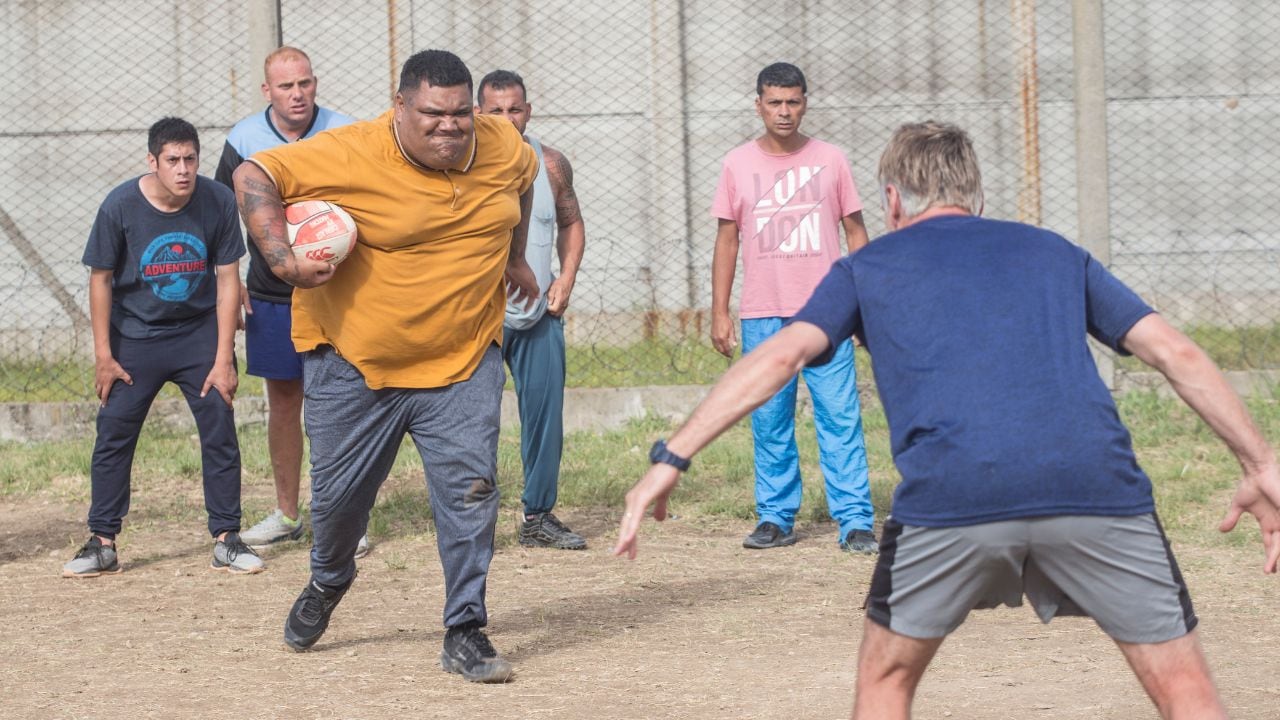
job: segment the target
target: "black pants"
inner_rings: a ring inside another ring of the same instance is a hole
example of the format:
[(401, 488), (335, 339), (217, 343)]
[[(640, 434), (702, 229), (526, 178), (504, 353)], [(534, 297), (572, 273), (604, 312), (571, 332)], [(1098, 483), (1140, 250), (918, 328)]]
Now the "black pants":
[(91, 467), (92, 500), (88, 518), (90, 532), (114, 539), (129, 509), (132, 463), (141, 428), (156, 395), (166, 382), (174, 382), (182, 391), (195, 420), (200, 436), (205, 504), (209, 531), (215, 537), (223, 532), (240, 530), (241, 463), (233, 412), (213, 387), (203, 399), (199, 394), (216, 357), (217, 331), (216, 319), (212, 314), (189, 327), (160, 337), (141, 340), (121, 337), (112, 329), (110, 341), (113, 355), (133, 380), (132, 386), (118, 380), (112, 387), (106, 406), (100, 409), (97, 418), (97, 435)]

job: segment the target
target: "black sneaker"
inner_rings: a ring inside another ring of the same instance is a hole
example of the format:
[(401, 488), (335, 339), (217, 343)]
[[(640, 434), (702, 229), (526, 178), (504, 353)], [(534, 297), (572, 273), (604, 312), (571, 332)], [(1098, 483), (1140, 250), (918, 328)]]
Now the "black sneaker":
[(519, 529), (519, 542), (522, 546), (577, 550), (586, 549), (586, 540), (580, 535), (571, 531), (550, 511), (525, 517)]
[(794, 545), (797, 539), (794, 532), (784, 532), (779, 526), (774, 523), (766, 521), (759, 524), (754, 531), (743, 540), (743, 547), (750, 549), (766, 549)]
[(330, 588), (322, 585), (312, 579), (297, 598), (286, 620), (284, 635), (285, 642), (293, 651), (302, 652), (308, 650), (326, 631), (332, 612), (350, 586), (352, 581), (339, 588)]
[(850, 531), (840, 543), (841, 549), (847, 552), (858, 554), (871, 555), (878, 555), (878, 542), (873, 531), (856, 529)]
[(513, 667), (509, 662), (499, 656), (479, 624), (473, 621), (457, 626), (448, 628), (444, 639), (441, 660), (442, 668), (448, 672), (461, 674), (464, 678), (472, 682), (491, 683), (503, 683), (509, 681), (513, 674)]

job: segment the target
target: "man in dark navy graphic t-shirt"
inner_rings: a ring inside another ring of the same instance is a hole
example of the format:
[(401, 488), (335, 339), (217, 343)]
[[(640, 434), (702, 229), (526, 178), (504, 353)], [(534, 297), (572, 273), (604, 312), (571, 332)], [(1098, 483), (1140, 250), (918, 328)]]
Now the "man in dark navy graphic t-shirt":
[(1222, 528), (1229, 531), (1246, 511), (1259, 521), (1265, 551), (1264, 572), (1275, 573), (1280, 559), (1280, 470), (1274, 453), (1213, 361), (1079, 246), (1044, 228), (982, 218), (983, 196), (977, 158), (968, 135), (955, 126), (930, 122), (899, 127), (880, 160), (879, 177), (889, 233), (835, 263), (792, 322), (730, 369), (668, 443), (654, 447), (650, 472), (629, 492), (615, 552), (635, 556), (639, 522), (652, 502), (657, 519), (664, 517), (667, 498), (690, 457), (807, 366), (826, 364), (839, 344), (857, 336), (870, 353), (900, 478), (866, 601), (853, 718), (908, 719), (915, 689), (943, 640), (973, 611), (1029, 601), (1043, 622), (1062, 615), (1087, 615), (1114, 640), (1164, 718), (1226, 718), (1199, 643), (1190, 595), (1156, 515), (1150, 481), (1137, 462), (1128, 433), (1085, 341), (1090, 336), (1121, 354), (1132, 354), (1161, 372), (1181, 398), (1224, 440), (1243, 470)]
[(179, 385), (195, 418), (201, 441), (204, 492), (209, 530), (215, 541), (211, 568), (236, 573), (260, 573), (266, 566), (239, 538), (241, 468), (232, 404), (238, 381), (233, 346), (239, 297), (238, 263), (245, 250), (232, 191), (198, 174), (199, 142), (195, 128), (179, 118), (164, 118), (150, 128), (147, 159), (152, 172), (115, 187), (100, 207), (82, 261), (91, 268), (90, 301), (95, 357), (95, 391), (101, 403), (91, 470), (92, 496), (88, 522), (92, 536), (63, 570), (64, 577), (91, 577), (121, 571), (115, 541), (129, 508), (131, 464), (142, 424), (158, 391), (167, 381)]

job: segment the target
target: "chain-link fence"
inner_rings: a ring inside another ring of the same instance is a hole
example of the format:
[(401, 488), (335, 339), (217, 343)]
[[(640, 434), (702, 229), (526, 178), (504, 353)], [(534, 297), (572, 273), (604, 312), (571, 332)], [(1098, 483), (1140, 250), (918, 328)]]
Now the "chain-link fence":
[[(388, 109), (401, 63), (416, 50), (435, 46), (458, 52), (478, 77), (497, 67), (522, 73), (534, 108), (529, 130), (570, 157), (587, 228), (587, 248), (567, 323), (570, 385), (670, 384), (708, 381), (726, 366), (709, 346), (710, 266), (716, 226), (708, 211), (724, 154), (762, 131), (753, 109), (755, 73), (774, 60), (794, 61), (808, 74), (810, 105), (803, 130), (842, 147), (849, 156), (872, 237), (885, 228), (873, 176), (879, 152), (897, 124), (929, 117), (959, 123), (973, 135), (983, 167), (987, 215), (1039, 222), (1085, 244), (1230, 368), (1275, 370), (1280, 364), (1280, 211), (1275, 204), (1280, 148), (1271, 136), (1280, 122), (1280, 50), (1269, 40), (1280, 32), (1280, 5), (1234, 0), (1189, 3), (1172, 0), (1078, 0), (1074, 3), (1021, 0), (897, 0), (772, 3), (761, 0), (664, 0), (604, 4), (549, 0), (183, 0), (162, 4), (130, 0), (2, 2), (6, 51), (0, 63), (6, 89), (0, 147), (0, 296), (7, 311), (0, 320), (0, 400), (78, 399), (91, 397), (86, 271), (78, 262), (97, 206), (114, 185), (145, 171), (145, 129), (160, 116), (176, 113), (201, 129), (203, 172), (211, 175), (226, 133), (239, 118), (261, 110), (261, 57), (278, 39), (311, 53), (322, 104), (367, 120)], [(1092, 132), (1081, 118), (1092, 91), (1104, 116)], [(1102, 32), (1095, 56), (1081, 37), (1092, 13)], [(1090, 90), (1081, 71), (1105, 61), (1105, 84)]]

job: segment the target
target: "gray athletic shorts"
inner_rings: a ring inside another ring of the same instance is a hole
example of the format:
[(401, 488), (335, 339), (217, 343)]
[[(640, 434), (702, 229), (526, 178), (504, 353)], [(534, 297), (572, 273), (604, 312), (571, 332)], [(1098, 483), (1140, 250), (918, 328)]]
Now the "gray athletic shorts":
[(885, 524), (878, 561), (865, 605), (868, 618), (896, 633), (921, 639), (945, 637), (962, 623), (970, 610), (1021, 605), (1024, 593), (1044, 624), (1057, 616), (1088, 615), (1114, 640), (1129, 643), (1158, 643), (1178, 638), (1191, 631), (1198, 623), (1185, 583), (1157, 518), (1152, 514), (1133, 516), (1055, 516), (940, 528), (904, 526), (890, 518)]

